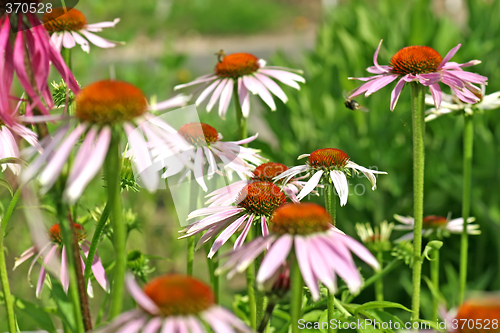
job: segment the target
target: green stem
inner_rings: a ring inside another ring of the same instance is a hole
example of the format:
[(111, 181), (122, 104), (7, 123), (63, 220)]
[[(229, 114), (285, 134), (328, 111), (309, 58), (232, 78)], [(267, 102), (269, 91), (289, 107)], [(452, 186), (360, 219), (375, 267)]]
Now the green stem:
[(417, 82), (411, 82), (412, 119), (413, 137), (413, 176), (414, 208), (414, 237), (412, 287), (412, 321), (419, 321), (420, 299), (421, 278), (422, 258), (422, 234), (423, 212), (424, 188), (424, 160), (425, 150), (424, 145), (425, 123), (424, 119), (425, 105), (425, 87)]
[[(256, 274), (254, 265), (249, 265), (246, 272), (247, 286), (247, 290), (249, 306), (250, 320), (250, 327), (254, 330), (256, 330), (257, 326), (256, 299), (255, 290), (255, 284)], [(253, 233), (254, 232), (250, 231), (247, 236), (247, 242), (251, 242), (253, 238)]]
[[(243, 115), (240, 103), (238, 92), (238, 86), (239, 85), (235, 84), (233, 90), (233, 95), (235, 98), (236, 117), (237, 121), (238, 129), (239, 139), (244, 139), (248, 137), (247, 128), (247, 120)], [(243, 145), (246, 147), (247, 145), (248, 144)]]
[(124, 288), (124, 280), (127, 266), (126, 241), (127, 233), (125, 224), (123, 220), (120, 182), (120, 176), (121, 162), (119, 145), (120, 141), (117, 133), (113, 133), (112, 139), (109, 148), (105, 166), (106, 167), (108, 198), (108, 202), (110, 206), (110, 215), (113, 228), (113, 244), (115, 251), (115, 265), (113, 279), (109, 319), (113, 318), (120, 314), (122, 307)]
[[(193, 266), (195, 247), (195, 236), (187, 238), (187, 267), (186, 269), (187, 275), (192, 276), (193, 274)], [(192, 212), (197, 209), (199, 197), (199, 185), (193, 178), (190, 183), (190, 195), (189, 208), (189, 212)]]
[[(329, 183), (324, 185), (325, 187), (325, 205), (328, 212), (332, 218), (333, 225), (336, 226), (336, 204), (334, 191), (333, 184)], [(329, 323), (333, 320), (334, 316), (335, 302), (335, 298), (334, 293), (328, 290), (328, 299), (327, 303), (328, 317), (328, 321)], [(328, 325), (328, 333), (332, 333), (336, 332), (336, 329), (332, 328), (331, 325)]]
[(104, 228), (109, 217), (109, 204), (106, 204), (102, 212), (99, 220), (97, 224), (94, 232), (86, 261), (85, 267), (84, 276), (85, 285), (87, 285), (91, 274), (91, 268), (97, 248), (101, 238)]
[(293, 258), (293, 261), (291, 265), (291, 270), (290, 274), (291, 282), (291, 304), (290, 308), (291, 326), (292, 324), (291, 331), (293, 333), (300, 333), (299, 322), (301, 318), (302, 309), (303, 287), (303, 281), (300, 269), (296, 258)]
[[(265, 314), (268, 299), (267, 298), (264, 293), (256, 288), (256, 323), (259, 324), (261, 323)], [(261, 228), (260, 224), (257, 223), (252, 226), (253, 234), (253, 239), (258, 239)], [(257, 275), (258, 270), (259, 272), (260, 265), (263, 259), (263, 255), (259, 255), (254, 262), (254, 270)]]
[(217, 253), (211, 258), (213, 259), (208, 258), (208, 254), (210, 253), (211, 246), (213, 245), (213, 241), (209, 242), (205, 245), (205, 250), (207, 257), (207, 259), (206, 257), (209, 274), (210, 284), (211, 284), (215, 303), (218, 304), (219, 302), (219, 278), (215, 273), (217, 267), (216, 264), (216, 260)]
[[(375, 283), (375, 292), (376, 300), (378, 301), (382, 301), (384, 300), (383, 287), (383, 281), (382, 276), (381, 278), (376, 280)], [(380, 265), (381, 270), (383, 267), (383, 253), (382, 251), (378, 251), (377, 254), (377, 259)]]
[[(430, 262), (430, 271), (432, 283), (434, 286), (436, 291), (439, 291), (439, 251), (434, 251), (435, 253), (435, 257)], [(433, 315), (432, 319), (433, 321), (437, 321), (439, 317), (438, 316), (438, 312), (439, 300), (435, 297), (433, 297), (433, 309), (432, 315)]]
[(266, 309), (260, 322), (257, 332), (262, 333), (265, 331), (268, 326), (269, 323), (273, 313), (274, 309), (276, 305), (274, 302), (270, 301), (269, 301), (266, 306)]
[(1, 222), (0, 239), (0, 280), (2, 288), (6, 310), (7, 321), (9, 333), (16, 333), (16, 325), (14, 309), (14, 299), (11, 293), (10, 288), (7, 271), (6, 260), (5, 262), (4, 238), (7, 226), (10, 219), (18, 201), (22, 191), (22, 185), (20, 185), (16, 191), (8, 207), (4, 217)]
[(463, 229), (461, 237), (460, 271), (459, 303), (462, 304), (465, 294), (467, 280), (468, 244), (467, 221), (470, 215), (471, 187), (472, 162), (473, 152), (473, 145), (474, 131), (473, 116), (464, 113), (464, 125), (463, 150), (463, 190), (462, 207)]
[(70, 71), (72, 70), (71, 52), (71, 49), (67, 49), (69, 48), (62, 47), (61, 54), (62, 57), (67, 66)]

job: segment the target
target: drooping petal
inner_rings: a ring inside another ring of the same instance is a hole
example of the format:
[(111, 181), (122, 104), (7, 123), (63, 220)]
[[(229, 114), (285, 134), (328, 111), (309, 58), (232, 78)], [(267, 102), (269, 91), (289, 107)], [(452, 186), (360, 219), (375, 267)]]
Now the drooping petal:
[(317, 302), (320, 298), (320, 295), (318, 285), (316, 280), (312, 271), (312, 263), (309, 262), (308, 254), (309, 250), (305, 239), (301, 236), (295, 236), (294, 239), (295, 249), (295, 253), (301, 273), (305, 283), (310, 290), (313, 299)]
[(344, 173), (340, 171), (336, 170), (332, 170), (331, 172), (330, 170), (330, 177), (332, 181), (340, 200), (340, 205), (343, 206), (347, 203), (349, 193), (349, 189), (347, 179)]
[(156, 304), (148, 297), (138, 285), (135, 280), (133, 274), (128, 273), (126, 277), (126, 286), (130, 294), (134, 299), (144, 310), (148, 311), (151, 315), (156, 315), (160, 313), (160, 311)]
[(110, 48), (114, 47), (118, 44), (117, 43), (103, 38), (88, 31), (84, 29), (78, 31), (85, 36), (90, 42), (99, 47), (104, 48)]
[(311, 192), (318, 184), (324, 172), (323, 170), (319, 170), (313, 175), (305, 185), (297, 197), (298, 200), (301, 200)]
[(401, 81), (400, 79), (391, 93), (391, 99), (390, 110), (393, 111), (396, 105), (402, 90), (405, 84), (405, 82), (402, 78)]
[(264, 258), (260, 266), (256, 279), (257, 283), (262, 284), (271, 277), (286, 260), (289, 254), (293, 244), (293, 236), (284, 234), (275, 241)]

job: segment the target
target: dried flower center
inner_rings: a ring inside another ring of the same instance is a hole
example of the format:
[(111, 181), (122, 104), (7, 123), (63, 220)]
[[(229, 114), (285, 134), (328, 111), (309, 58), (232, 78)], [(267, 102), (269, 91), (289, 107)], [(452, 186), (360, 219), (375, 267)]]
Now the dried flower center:
[(333, 220), (324, 207), (311, 203), (290, 203), (281, 207), (275, 211), (272, 217), (270, 225), (270, 230), (275, 233), (279, 234), (306, 235), (325, 231), (331, 228)]
[(277, 208), (286, 203), (286, 197), (279, 187), (271, 183), (258, 181), (247, 185), (240, 191), (237, 198), (238, 206), (246, 209), (248, 213), (260, 216), (265, 216), (269, 217)]
[(102, 125), (107, 124), (114, 124), (131, 120), (142, 115), (147, 112), (147, 101), (141, 90), (130, 84), (125, 82), (108, 80), (103, 80), (91, 84), (84, 88), (76, 97), (76, 115), (80, 120)]
[(195, 146), (205, 146), (218, 141), (218, 133), (216, 129), (207, 124), (203, 123), (189, 123), (184, 125), (179, 129), (178, 133), (183, 136), (186, 141)]
[(258, 58), (251, 54), (245, 53), (236, 53), (225, 56), (221, 59), (223, 60), (218, 62), (215, 68), (215, 72), (217, 76), (224, 77), (238, 78), (244, 75), (248, 75), (253, 73), (257, 71), (260, 66), (258, 62)]
[[(491, 298), (473, 299), (469, 300), (463, 303), (458, 312), (455, 318), (460, 323), (466, 322), (464, 326), (460, 324), (458, 328), (455, 332), (460, 333), (467, 333), (500, 332), (500, 298), (489, 297)], [(491, 323), (489, 327), (476, 325), (468, 324), (469, 323), (475, 323), (479, 322), (486, 323)]]
[(273, 178), (279, 175), (289, 168), (283, 164), (279, 163), (270, 162), (259, 165), (253, 172), (253, 176), (252, 179), (258, 181), (273, 182)]
[[(48, 234), (51, 239), (53, 242), (58, 244), (62, 244), (62, 233), (60, 224), (58, 223), (59, 224), (55, 224), (49, 229)], [(74, 228), (78, 238), (79, 243), (80, 242), (84, 240), (86, 235), (84, 229), (80, 224), (74, 223)]]
[(308, 159), (309, 164), (312, 168), (321, 169), (325, 168), (329, 170), (336, 170), (345, 168), (346, 165), (349, 160), (349, 156), (341, 150), (333, 148), (328, 148), (324, 149), (319, 149), (311, 153)]
[(162, 315), (166, 316), (189, 315), (195, 315), (208, 309), (214, 304), (214, 299), (213, 294), (209, 286), (191, 277), (177, 274), (172, 274), (155, 278), (145, 285), (143, 289), (145, 293), (159, 308)]
[(445, 227), (448, 221), (446, 217), (431, 215), (432, 216), (427, 216), (423, 218), (423, 228), (441, 228)]
[(47, 12), (43, 15), (42, 20), (47, 31), (51, 33), (57, 32), (68, 31), (77, 31), (83, 29), (87, 23), (85, 16), (79, 11), (75, 9), (71, 9), (65, 13), (64, 7), (57, 7), (53, 8), (51, 12)]
[(404, 75), (409, 74), (421, 74), (435, 72), (442, 61), (442, 58), (438, 52), (431, 48), (426, 46), (408, 46), (398, 51), (391, 59), (390, 64), (393, 73)]

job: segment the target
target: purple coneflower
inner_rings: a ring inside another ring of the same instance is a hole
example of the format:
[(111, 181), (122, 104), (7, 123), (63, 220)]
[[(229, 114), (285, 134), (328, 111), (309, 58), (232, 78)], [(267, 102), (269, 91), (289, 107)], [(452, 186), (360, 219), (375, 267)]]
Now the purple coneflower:
[(300, 90), (299, 82), (305, 83), (305, 79), (301, 76), (291, 72), (293, 71), (301, 73), (303, 72), (276, 66), (266, 66), (266, 61), (248, 53), (236, 53), (225, 56), (221, 55), (213, 73), (202, 76), (189, 83), (176, 86), (175, 90), (194, 85), (201, 84), (208, 85), (199, 96), (195, 103), (198, 107), (210, 94), (211, 97), (207, 105), (207, 110), (209, 113), (219, 100), (219, 116), (224, 119), (233, 94), (234, 87), (236, 87), (240, 105), (244, 118), (248, 117), (250, 110), (250, 91), (253, 95), (258, 94), (271, 110), (276, 111), (276, 105), (271, 94), (275, 95), (285, 103), (289, 100), (279, 85), (273, 79), (277, 80), (287, 85)]
[(286, 202), (286, 197), (279, 187), (271, 183), (258, 181), (246, 185), (239, 193), (234, 205), (208, 207), (199, 209), (189, 213), (188, 220), (202, 216), (207, 216), (202, 219), (189, 225), (180, 233), (185, 234), (179, 238), (184, 238), (192, 236), (201, 232), (206, 231), (197, 244), (197, 248), (219, 235), (215, 240), (208, 256), (210, 259), (237, 231), (242, 230), (234, 245), (234, 249), (242, 246), (250, 230), (254, 223), (260, 223), (263, 236), (268, 235), (268, 229), (267, 220), (272, 215), (275, 210)]
[[(48, 83), (48, 78), (51, 64), (55, 67), (69, 87), (74, 93), (78, 93), (80, 89), (78, 84), (59, 53), (51, 44), (49, 35), (35, 14), (31, 13), (23, 13), (21, 9), (16, 13), (6, 13), (0, 17), (0, 73), (2, 77), (0, 90), (3, 101), (8, 94), (15, 73), (22, 87), (26, 92), (30, 99), (26, 109), (27, 116), (33, 115), (33, 109), (36, 108), (44, 114), (48, 114), (54, 103)], [(11, 33), (11, 22), (17, 22), (15, 38)], [(4, 108), (5, 104), (0, 102), (0, 112), (7, 117), (8, 110)], [(39, 1), (19, 1), (22, 3), (37, 4)]]
[[(60, 224), (54, 224), (49, 230), (49, 235), (51, 242), (39, 249), (34, 246), (23, 252), (19, 258), (16, 258), (15, 264), (13, 269), (15, 269), (24, 262), (34, 256), (28, 272), (28, 279), (30, 280), (32, 268), (39, 258), (44, 258), (40, 272), (36, 288), (36, 297), (40, 297), (47, 273), (45, 269), (54, 258), (56, 252), (60, 254), (61, 260), (60, 280), (65, 292), (68, 292), (69, 282), (69, 276), (66, 249), (62, 241), (62, 236)], [(92, 266), (92, 271), (97, 281), (105, 291), (109, 292), (110, 288), (109, 283), (100, 259), (96, 250)], [(89, 251), (90, 242), (85, 239), (85, 233), (83, 228), (80, 224), (74, 223), (74, 228), (79, 240), (80, 248), (84, 255), (81, 256), (81, 261), (83, 272), (85, 268), (85, 261)], [(93, 290), (89, 280), (87, 291), (90, 296), (93, 297)]]
[[(288, 170), (288, 167), (280, 163), (269, 162), (260, 165), (253, 170), (251, 178), (248, 180), (244, 180), (238, 181), (212, 192), (205, 197), (211, 198), (205, 202), (211, 206), (226, 206), (235, 202), (239, 193), (247, 184), (258, 181), (273, 183), (273, 178)], [(282, 191), (294, 202), (299, 202), (296, 196), (300, 189), (302, 189), (306, 182), (299, 180), (300, 177), (291, 179), (287, 184), (277, 184), (282, 186)]]
[[(458, 218), (451, 220), (449, 218), (441, 216), (431, 215), (423, 218), (422, 235), (427, 237), (431, 235), (436, 235), (439, 237), (450, 233), (457, 234), (461, 234), (463, 230), (464, 226), (463, 218)], [(403, 224), (394, 226), (394, 230), (414, 230), (414, 218), (409, 216), (405, 217), (400, 215), (395, 214), (394, 217), (397, 221)], [(475, 217), (469, 217), (467, 221), (467, 234), (476, 235), (481, 233), (478, 224), (471, 224), (476, 220)], [(412, 240), (415, 233), (411, 232), (398, 239), (395, 241)]]
[(479, 101), (478, 95), (481, 90), (472, 84), (487, 84), (487, 78), (475, 73), (466, 72), (461, 68), (472, 66), (480, 63), (480, 60), (474, 60), (461, 64), (449, 61), (455, 54), (462, 44), (460, 44), (450, 50), (443, 60), (441, 56), (438, 52), (431, 48), (426, 46), (408, 46), (398, 51), (391, 59), (389, 65), (378, 65), (377, 58), (382, 43), (382, 39), (374, 55), (374, 66), (367, 68), (367, 71), (376, 75), (371, 77), (355, 78), (349, 78), (367, 82), (355, 90), (349, 97), (353, 97), (365, 93), (365, 97), (377, 91), (397, 79), (399, 80), (391, 94), (391, 103), (390, 107), (391, 111), (394, 109), (404, 85), (408, 82), (417, 81), (424, 86), (428, 86), (433, 97), (436, 108), (441, 105), (442, 94), (439, 82), (449, 86), (459, 99), (467, 103), (475, 104)]
[(107, 326), (97, 330), (97, 332), (117, 332), (136, 333), (140, 332), (154, 333), (158, 332), (165, 333), (188, 332), (198, 333), (213, 332), (221, 333), (252, 332), (242, 321), (229, 311), (215, 304), (212, 290), (205, 284), (190, 276), (171, 274), (158, 277), (152, 280), (141, 289), (136, 282), (132, 275), (128, 275), (126, 281), (128, 290), (140, 308), (123, 313)]
[(311, 293), (314, 300), (320, 300), (318, 282), (322, 283), (333, 293), (337, 290), (336, 275), (340, 276), (346, 283), (352, 294), (358, 292), (363, 283), (361, 276), (351, 254), (351, 251), (375, 269), (379, 269), (379, 264), (375, 257), (360, 243), (333, 227), (331, 217), (323, 207), (313, 203), (289, 203), (275, 210), (270, 223), (270, 234), (256, 239), (242, 247), (229, 253), (229, 258), (217, 272), (230, 270), (227, 277), (231, 278), (234, 274), (244, 271), (261, 254), (269, 248), (261, 263), (256, 279), (261, 288), (265, 285), (273, 285), (271, 279), (275, 279), (279, 276), (278, 271), (282, 269), (282, 265), (295, 257), (298, 262), (302, 276)]
[[(175, 163), (171, 165), (162, 176), (165, 178), (175, 175), (183, 171), (180, 181), (194, 173), (195, 179), (205, 192), (208, 190), (204, 180), (205, 172), (205, 167), (207, 164), (206, 175), (210, 178), (216, 173), (223, 173), (218, 169), (223, 169), (231, 172), (234, 171), (243, 179), (251, 175), (251, 171), (255, 166), (266, 160), (258, 155), (259, 150), (243, 147), (242, 145), (251, 142), (257, 138), (257, 134), (251, 137), (237, 141), (222, 141), (222, 136), (216, 129), (209, 125), (204, 123), (189, 123), (184, 125), (179, 129), (178, 134), (185, 139), (187, 143), (181, 151), (179, 157), (183, 160), (192, 162), (193, 168), (188, 167), (184, 164), (180, 163)], [(171, 150), (164, 151), (161, 147), (153, 152), (156, 160), (162, 160), (166, 161), (171, 155)]]
[[(42, 186), (42, 192), (47, 191), (56, 181), (72, 151), (82, 136), (84, 136), (82, 144), (76, 155), (69, 173), (64, 194), (65, 201), (75, 202), (81, 195), (87, 185), (99, 171), (106, 157), (114, 129), (119, 136), (122, 129), (127, 135), (134, 165), (147, 189), (156, 189), (160, 178), (158, 172), (152, 169), (153, 161), (150, 155), (148, 143), (157, 140), (170, 143), (177, 142), (180, 146), (184, 141), (174, 129), (157, 117), (148, 112), (146, 99), (141, 90), (126, 82), (107, 80), (103, 80), (91, 84), (81, 91), (76, 97), (75, 119), (77, 123), (75, 129), (70, 129), (71, 120), (56, 131), (52, 140), (47, 143), (43, 154), (33, 161), (23, 174), (23, 180), (28, 180), (36, 175), (47, 160), (47, 164), (38, 178)], [(176, 145), (169, 145), (174, 150)], [(172, 151), (173, 156), (179, 151)], [(148, 140), (147, 144), (144, 134)]]
[(46, 12), (42, 18), (42, 20), (47, 31), (52, 34), (51, 39), (55, 47), (60, 51), (63, 47), (68, 49), (72, 48), (77, 44), (81, 45), (82, 50), (88, 53), (90, 49), (88, 41), (97, 46), (103, 48), (110, 48), (115, 46), (120, 43), (107, 40), (98, 36), (91, 32), (100, 32), (104, 28), (113, 27), (121, 20), (117, 18), (112, 22), (103, 22), (91, 24), (87, 24), (87, 19), (81, 12), (73, 8), (68, 11), (62, 7), (52, 8), (50, 13)]
[(298, 195), (296, 199), (301, 200), (315, 189), (321, 181), (324, 184), (334, 183), (333, 184), (340, 199), (340, 205), (343, 206), (347, 203), (349, 187), (348, 187), (347, 176), (351, 176), (351, 172), (357, 174), (359, 170), (368, 178), (372, 185), (372, 190), (376, 189), (376, 178), (375, 174), (387, 174), (386, 172), (373, 170), (360, 166), (350, 160), (349, 156), (341, 150), (333, 148), (317, 149), (310, 154), (299, 155), (298, 159), (308, 157), (308, 161), (306, 165), (293, 167), (273, 179), (278, 180), (285, 179), (285, 183), (300, 174), (306, 172), (312, 175)]

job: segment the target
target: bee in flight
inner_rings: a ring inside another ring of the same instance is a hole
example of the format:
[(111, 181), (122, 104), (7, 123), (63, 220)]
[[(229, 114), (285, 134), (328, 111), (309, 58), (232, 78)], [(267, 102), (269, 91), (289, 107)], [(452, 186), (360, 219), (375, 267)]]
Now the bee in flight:
[(370, 110), (360, 105), (357, 101), (350, 98), (349, 99), (349, 95), (352, 93), (346, 93), (344, 90), (343, 95), (345, 99), (345, 106), (350, 109), (356, 111), (369, 112)]
[(217, 56), (219, 64), (220, 63), (221, 63), (226, 55), (222, 49), (218, 52), (214, 54)]

